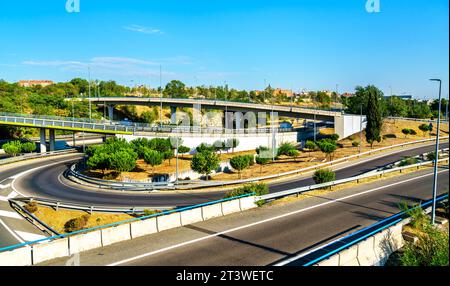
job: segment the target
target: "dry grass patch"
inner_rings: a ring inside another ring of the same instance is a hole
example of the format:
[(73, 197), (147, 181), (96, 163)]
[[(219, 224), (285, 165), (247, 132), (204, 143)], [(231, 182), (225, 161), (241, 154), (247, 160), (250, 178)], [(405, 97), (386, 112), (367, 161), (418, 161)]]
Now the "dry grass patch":
[[(38, 210), (33, 214), (49, 226), (55, 230), (60, 233), (66, 233), (64, 226), (69, 220), (80, 217), (87, 214), (86, 212), (80, 211), (60, 209), (57, 211), (52, 208), (44, 206), (38, 206)], [(133, 218), (133, 216), (126, 214), (118, 214), (96, 213), (92, 213), (89, 218), (84, 228), (90, 228), (94, 227), (122, 221), (127, 220)]]

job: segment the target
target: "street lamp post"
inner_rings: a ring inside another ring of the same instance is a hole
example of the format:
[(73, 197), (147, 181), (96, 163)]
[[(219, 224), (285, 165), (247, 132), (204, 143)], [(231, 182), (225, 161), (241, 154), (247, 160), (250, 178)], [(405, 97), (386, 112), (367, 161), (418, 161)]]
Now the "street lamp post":
[(88, 71), (89, 83), (89, 118), (91, 122), (92, 119), (91, 104), (91, 82), (90, 67), (88, 67)]
[(430, 79), (430, 81), (434, 81), (439, 82), (439, 97), (438, 116), (436, 141), (435, 152), (434, 172), (433, 189), (433, 197), (432, 214), (432, 218), (431, 223), (435, 225), (436, 207), (437, 185), (438, 160), (439, 156), (438, 151), (439, 153), (439, 142), (441, 114), (441, 87), (442, 83), (441, 79)]
[(160, 64), (160, 127), (162, 130), (162, 114), (163, 110), (162, 103), (162, 67)]

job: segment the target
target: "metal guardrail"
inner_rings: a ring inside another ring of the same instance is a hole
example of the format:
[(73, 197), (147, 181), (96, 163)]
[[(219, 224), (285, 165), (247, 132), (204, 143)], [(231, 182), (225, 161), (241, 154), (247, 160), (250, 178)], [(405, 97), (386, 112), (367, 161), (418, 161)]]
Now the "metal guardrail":
[[(387, 119), (400, 120), (412, 121), (423, 122), (437, 122), (437, 119), (425, 119), (415, 118), (399, 117), (395, 117), (389, 116), (391, 117), (387, 117)], [(443, 118), (442, 117), (441, 122), (445, 122), (444, 123), (448, 121), (448, 120)]]
[[(400, 172), (407, 169), (416, 168), (434, 163), (434, 161), (428, 161), (401, 167), (399, 167), (386, 170), (382, 170), (376, 173), (371, 172), (357, 176), (352, 177), (334, 181), (326, 183), (307, 186), (294, 189), (261, 196), (255, 197), (255, 200), (270, 200), (291, 195), (295, 195), (314, 190), (326, 188), (343, 184), (373, 177), (381, 177), (386, 174), (394, 172)], [(449, 161), (449, 158), (445, 158), (443, 159), (439, 159), (438, 162)]]
[[(344, 237), (335, 240), (297, 257), (287, 259), (274, 265), (276, 266), (312, 266), (356, 244), (363, 240), (399, 223), (408, 217), (408, 211), (403, 211), (369, 226), (361, 229)], [(411, 208), (409, 211), (420, 207), (424, 209), (428, 207), (432, 204), (432, 200), (429, 200), (418, 206)], [(437, 197), (437, 202), (440, 202), (448, 198), (448, 194), (444, 194)]]
[(9, 158), (3, 159), (0, 160), (0, 166), (21, 161), (40, 158), (47, 157), (55, 156), (73, 153), (77, 153), (77, 150), (72, 148), (70, 149), (62, 150), (43, 153), (31, 153)]
[[(425, 165), (433, 164), (435, 161), (427, 161), (416, 164), (385, 170), (375, 173), (370, 172), (362, 175), (343, 179), (327, 183), (307, 186), (290, 190), (255, 197), (255, 201), (264, 200), (269, 200), (286, 196), (294, 195), (314, 190), (338, 185), (354, 181), (356, 181), (372, 177), (382, 176), (389, 173), (401, 171), (413, 168), (418, 168)], [(137, 213), (141, 212), (146, 208), (138, 207), (132, 207), (122, 208), (99, 206), (89, 206), (78, 204), (60, 202), (56, 200), (35, 198), (22, 198), (13, 200), (20, 201), (35, 201), (38, 203), (58, 209), (59, 207), (63, 208), (86, 211), (90, 212), (94, 211), (105, 212), (116, 212)], [(439, 159), (438, 162), (448, 161), (449, 158)]]
[[(75, 170), (75, 164), (69, 170), (69, 174), (80, 180), (96, 185), (100, 188), (107, 188), (115, 190), (142, 191), (147, 191), (156, 189), (161, 190), (165, 189), (169, 190), (178, 189), (190, 189), (212, 187), (226, 186), (246, 183), (250, 183), (265, 180), (279, 178), (281, 177), (309, 172), (313, 170), (346, 162), (354, 158), (360, 158), (361, 156), (368, 155), (382, 151), (431, 141), (435, 141), (434, 137), (433, 139), (426, 139), (389, 146), (352, 155), (328, 162), (323, 163), (308, 167), (282, 173), (260, 177), (231, 181), (195, 181), (189, 180), (174, 182), (163, 182), (157, 183), (141, 182), (116, 182), (109, 180), (103, 180), (90, 177), (84, 175)], [(442, 140), (448, 139), (450, 137), (443, 137)]]
[[(0, 252), (11, 250), (24, 246), (32, 245), (43, 242), (50, 241), (60, 238), (64, 238), (78, 234), (85, 233), (96, 230), (103, 229), (129, 223), (171, 214), (174, 213), (186, 211), (193, 209), (211, 205), (219, 203), (226, 202), (247, 197), (250, 197), (254, 195), (254, 193), (250, 193), (242, 195), (208, 202), (169, 210), (165, 210), (159, 213), (154, 214), (126, 220), (122, 221), (99, 226), (72, 232), (64, 234), (60, 234), (44, 238), (32, 241), (28, 241), (23, 243), (12, 245), (6, 247), (0, 248)], [(8, 200), (13, 203), (21, 202), (22, 199), (13, 198)], [(45, 200), (41, 199), (33, 198), (25, 198), (29, 200), (38, 201), (43, 201), (45, 204)], [(55, 203), (47, 202), (48, 206), (56, 207)], [(61, 207), (61, 204), (58, 206)]]

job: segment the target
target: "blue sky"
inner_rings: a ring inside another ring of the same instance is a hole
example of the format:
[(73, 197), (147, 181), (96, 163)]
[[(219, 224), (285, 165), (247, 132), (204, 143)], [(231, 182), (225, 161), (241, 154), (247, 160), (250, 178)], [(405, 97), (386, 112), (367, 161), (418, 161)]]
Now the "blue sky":
[(298, 0), (294, 1), (234, 0), (132, 0), (125, 1), (97, 0), (80, 0), (80, 13), (68, 13), (65, 8), (66, 0), (12, 1), (2, 0), (0, 4), (0, 77), (9, 81), (24, 79), (50, 79), (63, 82), (74, 77), (87, 77), (89, 65), (92, 77), (104, 80), (113, 79), (125, 85), (144, 84), (159, 86), (159, 65), (163, 67), (163, 84), (172, 79), (179, 79), (190, 85), (220, 85), (226, 82), (233, 87), (247, 89), (262, 89), (265, 81), (275, 87), (312, 90), (323, 89), (344, 91), (353, 91), (356, 85), (375, 84), (386, 93), (411, 94), (418, 98), (430, 98), (438, 96), (436, 86), (427, 79), (431, 77), (440, 77), (444, 80), (443, 95), (448, 95), (449, 61), (449, 0), (380, 0), (381, 9), (379, 13), (368, 13), (365, 8), (367, 0)]

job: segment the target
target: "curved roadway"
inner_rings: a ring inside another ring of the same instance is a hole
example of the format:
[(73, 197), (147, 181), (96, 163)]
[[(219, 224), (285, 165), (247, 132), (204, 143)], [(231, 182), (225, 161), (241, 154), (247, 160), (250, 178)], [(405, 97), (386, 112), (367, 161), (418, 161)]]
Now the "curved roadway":
[[(62, 175), (71, 164), (79, 160), (80, 155), (57, 159), (50, 159), (45, 162), (37, 162), (2, 172), (0, 176), (0, 180), (23, 172), (27, 172), (17, 176), (12, 185), (15, 190), (22, 195), (54, 199), (63, 201), (88, 205), (101, 205), (130, 207), (128, 206), (161, 208), (168, 207), (192, 205), (222, 198), (225, 191), (179, 191), (167, 193), (161, 192), (143, 194), (139, 193), (135, 194), (115, 192), (99, 191), (94, 190), (70, 183)], [(337, 169), (336, 174), (337, 179), (345, 178), (361, 174), (400, 160), (405, 156), (412, 156), (434, 151), (434, 145), (427, 145), (387, 154), (379, 155), (374, 158), (366, 158), (359, 162), (350, 163)], [(315, 184), (309, 176), (286, 182), (270, 184), (270, 193)], [(449, 142), (440, 144), (440, 148), (448, 148)]]

